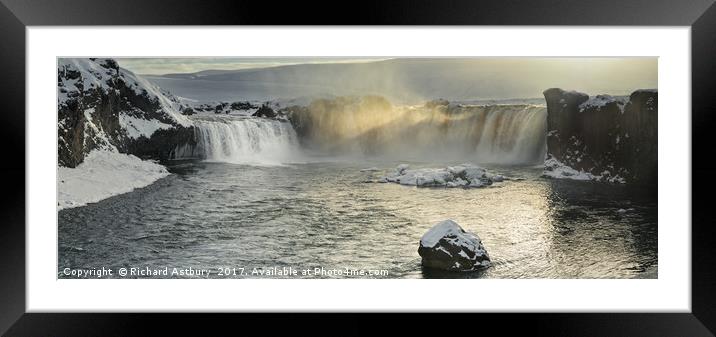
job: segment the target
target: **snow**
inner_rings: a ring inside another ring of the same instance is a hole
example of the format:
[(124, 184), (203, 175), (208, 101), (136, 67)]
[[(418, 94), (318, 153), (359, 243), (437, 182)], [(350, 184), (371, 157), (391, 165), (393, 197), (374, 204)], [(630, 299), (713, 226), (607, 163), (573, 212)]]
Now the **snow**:
[(125, 78), (130, 79), (127, 83), (133, 84), (137, 82), (138, 86), (132, 86), (136, 93), (140, 94), (145, 91), (152, 97), (158, 100), (164, 112), (180, 125), (186, 127), (191, 126), (191, 121), (184, 115), (180, 113), (181, 105), (179, 98), (172, 100), (173, 96), (168, 93), (162, 92), (161, 88), (142, 77), (136, 75), (130, 71), (120, 68), (121, 71)]
[(590, 173), (576, 170), (562, 163), (554, 158), (548, 158), (544, 164), (545, 168), (542, 175), (553, 178), (562, 178), (576, 180), (596, 180), (596, 177)]
[(404, 185), (423, 187), (482, 187), (491, 185), (494, 182), (500, 182), (506, 179), (501, 175), (491, 174), (481, 167), (467, 163), (459, 165), (443, 168), (430, 168), (410, 169), (408, 164), (402, 164), (397, 167), (394, 173), (389, 174), (379, 180), (382, 182), (389, 182)]
[(58, 167), (58, 209), (70, 208), (93, 203), (112, 196), (129, 192), (137, 188), (144, 187), (169, 174), (165, 167), (154, 162), (142, 160), (135, 156), (111, 151), (95, 150), (87, 155), (82, 163), (74, 168)]
[(149, 139), (156, 130), (163, 129), (170, 129), (174, 126), (163, 123), (155, 119), (149, 120), (139, 118), (120, 113), (119, 118), (120, 126), (126, 130), (129, 137), (135, 139), (137, 139), (143, 136)]
[[(116, 147), (109, 142), (109, 138), (103, 129), (99, 128), (94, 122), (93, 114), (95, 113), (95, 108), (93, 107), (84, 110), (83, 112), (86, 122), (83, 129), (84, 137), (84, 145), (87, 146), (87, 142), (94, 139), (97, 148), (110, 151), (116, 151)], [(92, 136), (88, 134), (88, 128), (91, 129)]]
[(461, 227), (454, 221), (450, 219), (448, 219), (438, 223), (428, 230), (422, 237), (420, 242), (422, 246), (430, 248), (435, 246), (443, 237), (453, 235), (455, 236), (462, 235), (463, 231)]
[(96, 59), (95, 61), (85, 58), (60, 58), (58, 61), (58, 70), (61, 72), (68, 70), (72, 70), (79, 71), (80, 77), (76, 79), (67, 79), (63, 76), (60, 76), (63, 82), (66, 92), (61, 92), (58, 85), (58, 103), (61, 104), (69, 99), (68, 93), (72, 92), (77, 93), (81, 93), (78, 84), (79, 84), (86, 90), (92, 87), (99, 88), (106, 86), (106, 82), (110, 79), (113, 73), (110, 69), (104, 68), (100, 64), (105, 62), (105, 59)]
[(579, 112), (583, 111), (589, 108), (593, 108), (600, 109), (611, 103), (616, 103), (622, 114), (625, 108), (626, 100), (628, 100), (628, 97), (621, 97), (623, 96), (616, 97), (608, 95), (598, 95), (593, 97), (579, 105)]
[(622, 177), (618, 175), (612, 176), (611, 172), (605, 170), (601, 174), (597, 175), (581, 170), (577, 170), (565, 164), (554, 158), (545, 159), (543, 176), (552, 178), (577, 180), (584, 181), (601, 181), (613, 183), (626, 183), (626, 180)]
[(191, 104), (195, 104), (199, 102), (199, 100), (194, 99), (180, 96), (174, 95), (175, 98), (181, 103), (186, 104), (184, 105)]
[[(452, 257), (452, 255), (449, 251), (442, 247), (437, 247), (436, 250), (441, 251), (448, 255)], [(459, 267), (459, 264), (456, 266)]]

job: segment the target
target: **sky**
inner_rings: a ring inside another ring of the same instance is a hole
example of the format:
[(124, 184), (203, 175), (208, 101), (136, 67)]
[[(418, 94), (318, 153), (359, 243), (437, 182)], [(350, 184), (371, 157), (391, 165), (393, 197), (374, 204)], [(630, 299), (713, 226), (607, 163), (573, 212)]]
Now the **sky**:
[(355, 57), (309, 57), (287, 58), (276, 57), (252, 58), (232, 58), (228, 57), (218, 58), (204, 57), (206, 58), (118, 58), (116, 59), (121, 66), (137, 74), (148, 75), (160, 75), (178, 73), (192, 73), (207, 70), (234, 70), (275, 67), (275, 66), (299, 64), (342, 63), (356, 63), (371, 62), (388, 59), (384, 57), (365, 57), (361, 58)]

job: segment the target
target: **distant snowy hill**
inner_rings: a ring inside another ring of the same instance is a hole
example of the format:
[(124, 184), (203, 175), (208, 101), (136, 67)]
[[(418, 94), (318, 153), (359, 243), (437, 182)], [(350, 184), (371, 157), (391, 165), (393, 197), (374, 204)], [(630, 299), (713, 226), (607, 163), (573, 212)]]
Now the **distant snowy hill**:
[[(571, 87), (590, 92), (598, 92), (624, 96), (633, 87), (647, 87), (654, 84), (643, 73), (644, 67), (632, 67), (612, 68), (603, 62), (598, 66), (586, 67), (577, 63), (566, 64), (562, 61), (545, 58), (528, 64), (519, 58), (403, 58), (363, 63), (332, 63), (287, 65), (268, 68), (233, 70), (210, 70), (187, 74), (171, 74), (145, 77), (175, 95), (202, 101), (222, 101), (291, 99), (296, 97), (381, 95), (396, 104), (415, 104), (439, 98), (455, 101), (482, 99), (540, 98), (545, 87), (558, 86)], [(607, 90), (614, 87), (615, 73), (625, 78), (623, 85), (629, 90), (622, 92)]]
[(170, 158), (177, 145), (193, 142), (193, 132), (190, 120), (180, 112), (185, 108), (181, 100), (161, 90), (158, 86), (131, 72), (118, 66), (117, 62), (111, 59), (58, 59), (58, 147), (59, 165), (65, 167), (75, 167), (81, 163), (88, 154), (94, 150), (100, 150), (131, 154), (145, 158), (161, 159)]

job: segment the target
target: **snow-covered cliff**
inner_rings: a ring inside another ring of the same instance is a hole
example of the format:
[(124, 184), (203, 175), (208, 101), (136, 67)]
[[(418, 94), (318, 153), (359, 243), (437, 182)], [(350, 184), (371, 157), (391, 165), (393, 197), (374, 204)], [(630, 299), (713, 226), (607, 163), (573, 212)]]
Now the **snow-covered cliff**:
[(129, 71), (118, 66), (117, 62), (111, 59), (88, 58), (58, 59), (58, 149), (59, 165), (65, 167), (75, 167), (84, 161), (85, 157), (94, 150), (103, 150), (135, 155), (141, 158), (170, 159), (174, 156), (174, 150), (178, 145), (195, 143), (191, 121), (180, 112), (185, 108), (180, 99), (162, 90), (155, 85)]

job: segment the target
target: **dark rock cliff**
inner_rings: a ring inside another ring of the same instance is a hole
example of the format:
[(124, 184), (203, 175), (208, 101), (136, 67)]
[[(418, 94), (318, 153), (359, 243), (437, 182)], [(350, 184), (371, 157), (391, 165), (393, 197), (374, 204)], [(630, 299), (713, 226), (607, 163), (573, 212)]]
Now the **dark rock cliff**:
[[(637, 90), (627, 98), (617, 98), (606, 95), (599, 95), (591, 99), (586, 94), (554, 88), (544, 91), (548, 113), (546, 173), (553, 173), (563, 169), (578, 171), (594, 180), (657, 185), (657, 126), (658, 94), (656, 90)], [(555, 177), (559, 174), (547, 174)]]
[(185, 109), (176, 98), (154, 86), (145, 80), (122, 68), (113, 59), (59, 59), (58, 64), (58, 154), (59, 166), (74, 167), (80, 164), (89, 152), (96, 149), (113, 150), (142, 157), (162, 160), (173, 158), (174, 149), (178, 146), (195, 143), (193, 127), (190, 122), (180, 113)]

